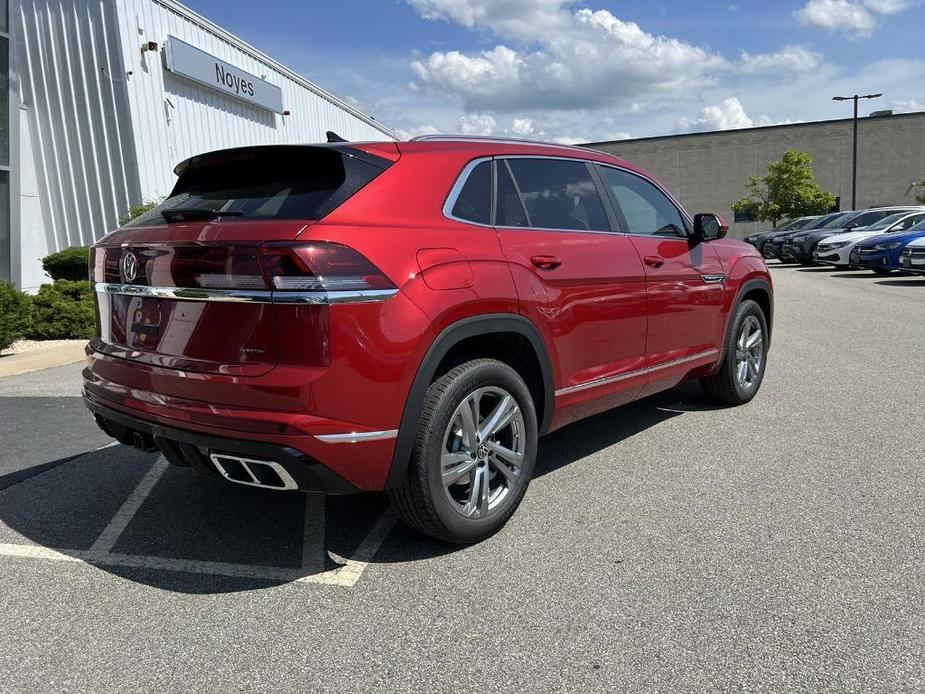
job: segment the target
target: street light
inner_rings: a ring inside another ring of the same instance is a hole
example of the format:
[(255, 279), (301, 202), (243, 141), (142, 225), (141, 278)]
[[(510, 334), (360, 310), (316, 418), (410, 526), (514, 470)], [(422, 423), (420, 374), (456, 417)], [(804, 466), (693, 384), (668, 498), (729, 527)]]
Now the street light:
[(838, 96), (833, 97), (833, 101), (849, 101), (853, 100), (854, 104), (853, 127), (853, 162), (852, 185), (852, 201), (851, 210), (856, 209), (857, 179), (857, 163), (858, 141), (858, 103), (859, 99), (874, 99), (884, 95), (880, 93), (875, 94), (861, 95), (855, 95), (850, 97)]

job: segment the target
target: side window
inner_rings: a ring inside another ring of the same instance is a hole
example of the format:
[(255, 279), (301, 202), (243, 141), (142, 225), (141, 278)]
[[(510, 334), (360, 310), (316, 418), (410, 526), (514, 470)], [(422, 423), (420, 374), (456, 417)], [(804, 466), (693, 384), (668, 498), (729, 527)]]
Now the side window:
[(909, 229), (925, 220), (925, 215), (914, 215), (901, 222), (898, 230), (902, 231), (909, 230)]
[(483, 161), (474, 167), (470, 172), (457, 199), (451, 212), (452, 216), (461, 219), (487, 225), (491, 223), (492, 186), (491, 167), (491, 161)]
[(497, 160), (497, 208), (496, 225), (506, 227), (530, 227), (530, 221), (525, 211), (519, 194), (508, 169), (507, 163), (503, 160)]
[(534, 228), (585, 231), (611, 231), (604, 208), (587, 164), (583, 162), (553, 159), (511, 158), (506, 161), (517, 185), (530, 227)]
[(626, 220), (628, 233), (637, 234), (679, 237), (686, 237), (686, 226), (679, 210), (669, 198), (655, 186), (641, 177), (618, 169), (600, 166), (599, 170), (606, 186), (610, 188)]

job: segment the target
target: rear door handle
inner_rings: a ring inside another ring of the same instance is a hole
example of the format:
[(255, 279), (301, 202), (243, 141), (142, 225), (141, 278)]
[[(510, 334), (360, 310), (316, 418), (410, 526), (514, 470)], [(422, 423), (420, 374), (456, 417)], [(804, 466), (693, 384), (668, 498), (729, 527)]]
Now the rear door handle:
[(656, 268), (660, 267), (665, 263), (664, 259), (658, 256), (647, 256), (643, 258), (645, 264), (651, 267)]
[(553, 256), (541, 255), (531, 256), (531, 263), (538, 268), (544, 270), (551, 270), (557, 268), (562, 264), (562, 260), (560, 258)]

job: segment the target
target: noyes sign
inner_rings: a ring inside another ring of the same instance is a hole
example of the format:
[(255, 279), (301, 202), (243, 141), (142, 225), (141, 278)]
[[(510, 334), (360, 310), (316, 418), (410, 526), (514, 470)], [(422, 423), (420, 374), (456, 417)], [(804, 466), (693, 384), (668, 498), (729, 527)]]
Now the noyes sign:
[(246, 101), (259, 107), (278, 113), (283, 113), (282, 91), (279, 87), (225, 62), (203, 51), (172, 36), (168, 36), (166, 47), (166, 69), (174, 73)]

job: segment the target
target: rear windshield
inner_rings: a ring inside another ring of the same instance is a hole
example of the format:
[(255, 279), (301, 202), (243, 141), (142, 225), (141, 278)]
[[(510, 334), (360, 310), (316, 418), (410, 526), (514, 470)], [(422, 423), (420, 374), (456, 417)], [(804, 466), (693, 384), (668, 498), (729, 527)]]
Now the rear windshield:
[(205, 215), (210, 211), (223, 221), (248, 220), (317, 220), (328, 214), (375, 178), (393, 162), (357, 150), (305, 146), (301, 147), (271, 147), (224, 151), (197, 157), (182, 172), (172, 193), (163, 203), (132, 221), (128, 226), (149, 226), (184, 220), (183, 211)]

